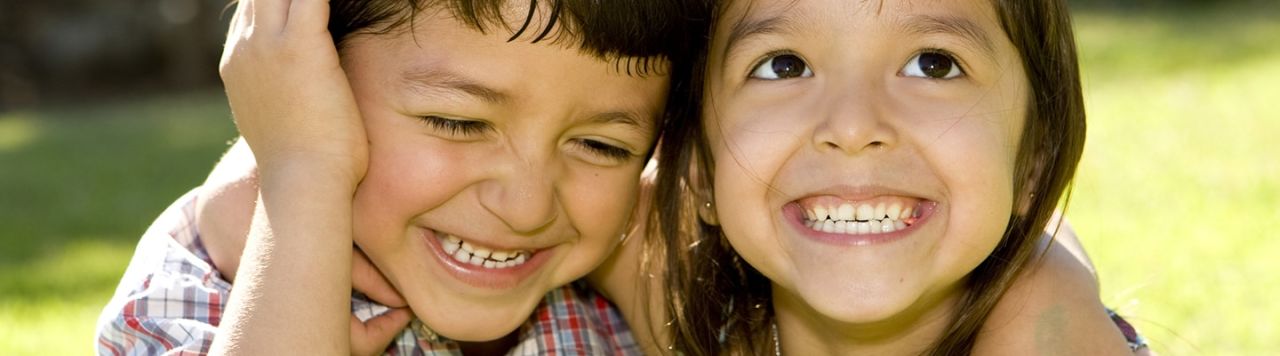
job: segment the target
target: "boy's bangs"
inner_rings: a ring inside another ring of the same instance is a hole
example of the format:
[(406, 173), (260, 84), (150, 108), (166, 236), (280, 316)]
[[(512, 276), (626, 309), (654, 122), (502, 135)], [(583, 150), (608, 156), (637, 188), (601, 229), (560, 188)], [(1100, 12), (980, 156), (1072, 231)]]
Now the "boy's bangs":
[(445, 9), (460, 21), (481, 32), (504, 30), (511, 32), (510, 41), (546, 42), (576, 48), (604, 60), (617, 61), (629, 73), (643, 74), (662, 70), (672, 58), (682, 58), (699, 49), (690, 45), (690, 35), (697, 33), (689, 14), (697, 14), (700, 1), (694, 0), (362, 0), (332, 0), (331, 5), (333, 12), (329, 27), (337, 44), (353, 33), (385, 33), (410, 25), (418, 12), (429, 9)]

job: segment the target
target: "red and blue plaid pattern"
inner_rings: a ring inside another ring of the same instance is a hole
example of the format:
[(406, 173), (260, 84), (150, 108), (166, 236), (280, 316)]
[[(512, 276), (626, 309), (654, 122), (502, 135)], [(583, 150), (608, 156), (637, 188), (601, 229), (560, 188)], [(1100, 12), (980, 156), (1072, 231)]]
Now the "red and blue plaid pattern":
[[(212, 266), (201, 242), (194, 220), (195, 190), (171, 204), (144, 234), (114, 296), (100, 316), (97, 329), (97, 350), (100, 355), (205, 355), (217, 334), (217, 329), (231, 287)], [(583, 283), (576, 283), (549, 292), (519, 332), (520, 342), (508, 355), (642, 355), (624, 320), (613, 305)], [(436, 343), (420, 340), (411, 330), (405, 330), (385, 351), (391, 355), (461, 355), (458, 345), (450, 341)], [(352, 310), (360, 318), (367, 319), (386, 311), (385, 307), (353, 295)]]

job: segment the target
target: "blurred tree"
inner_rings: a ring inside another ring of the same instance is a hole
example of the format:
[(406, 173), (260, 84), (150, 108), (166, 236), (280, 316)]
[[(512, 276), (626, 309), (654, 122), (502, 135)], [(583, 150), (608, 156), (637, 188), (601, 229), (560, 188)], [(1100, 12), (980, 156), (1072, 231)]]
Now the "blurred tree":
[(0, 0), (0, 65), (0, 111), (19, 106), (31, 105), (53, 99), (77, 99), (96, 95), (217, 85), (216, 64), (230, 14), (222, 15), (228, 0), (61, 0), (37, 1)]

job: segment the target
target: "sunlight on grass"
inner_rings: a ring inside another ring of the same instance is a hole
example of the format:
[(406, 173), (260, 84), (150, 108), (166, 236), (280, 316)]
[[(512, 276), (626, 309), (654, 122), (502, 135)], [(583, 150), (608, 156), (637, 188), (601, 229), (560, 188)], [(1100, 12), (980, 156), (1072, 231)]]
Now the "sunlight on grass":
[(89, 238), (63, 246), (62, 251), (50, 256), (41, 256), (36, 263), (6, 268), (0, 275), (0, 325), (17, 326), (0, 328), (0, 345), (5, 345), (4, 354), (93, 354), (95, 319), (114, 290), (116, 282), (123, 273), (125, 265), (133, 253), (133, 247)]
[(163, 95), (115, 103), (101, 103), (0, 114), (0, 140), (26, 130), (24, 141), (0, 150), (0, 215), (0, 285), (0, 355), (52, 354), (57, 355), (93, 354), (96, 315), (110, 298), (142, 232), (165, 207), (184, 192), (199, 184), (234, 133), (225, 100), (219, 91), (183, 95)]
[(11, 151), (18, 149), (34, 141), (39, 134), (39, 131), (34, 123), (29, 119), (24, 117), (6, 116), (0, 118), (0, 152)]
[[(1158, 14), (1154, 20), (1140, 15), (1077, 12), (1089, 121), (1089, 137), (1069, 214), (1100, 271), (1104, 301), (1126, 314), (1148, 336), (1155, 349), (1167, 355), (1202, 354), (1260, 354), (1273, 347), (1277, 329), (1271, 321), (1280, 320), (1280, 308), (1269, 300), (1279, 292), (1280, 279), (1270, 255), (1280, 250), (1274, 231), (1280, 230), (1280, 157), (1274, 153), (1273, 135), (1280, 132), (1280, 108), (1274, 102), (1280, 95), (1273, 82), (1280, 77), (1280, 49), (1272, 44), (1280, 35), (1280, 22), (1255, 13)], [(1198, 18), (1233, 20), (1220, 22), (1191, 21)]]

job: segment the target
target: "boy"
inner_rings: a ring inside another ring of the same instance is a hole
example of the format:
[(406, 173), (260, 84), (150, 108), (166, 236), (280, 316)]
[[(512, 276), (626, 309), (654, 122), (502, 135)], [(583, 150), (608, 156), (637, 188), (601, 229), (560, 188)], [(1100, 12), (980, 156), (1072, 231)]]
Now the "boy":
[[(664, 110), (668, 89), (687, 77), (687, 45), (684, 18), (700, 18), (682, 2), (660, 1), (594, 5), (594, 1), (524, 2), (492, 1), (331, 1), (329, 5), (311, 1), (249, 0), (240, 3), (221, 69), (238, 126), (256, 155), (262, 192), (235, 290), (208, 262), (194, 216), (198, 190), (180, 199), (147, 231), (114, 299), (99, 321), (99, 353), (108, 354), (166, 351), (330, 352), (375, 353), (395, 335), (399, 352), (572, 352), (635, 353), (634, 342), (613, 308), (588, 290), (564, 286), (595, 268), (620, 240), (638, 192), (638, 177), (664, 120), (677, 116)], [(379, 307), (350, 298), (352, 242), (370, 258), (421, 321), (423, 341), (400, 331), (411, 317), (403, 309), (363, 322), (347, 316), (349, 310), (372, 315)], [(308, 105), (284, 114), (271, 108), (284, 103)]]

